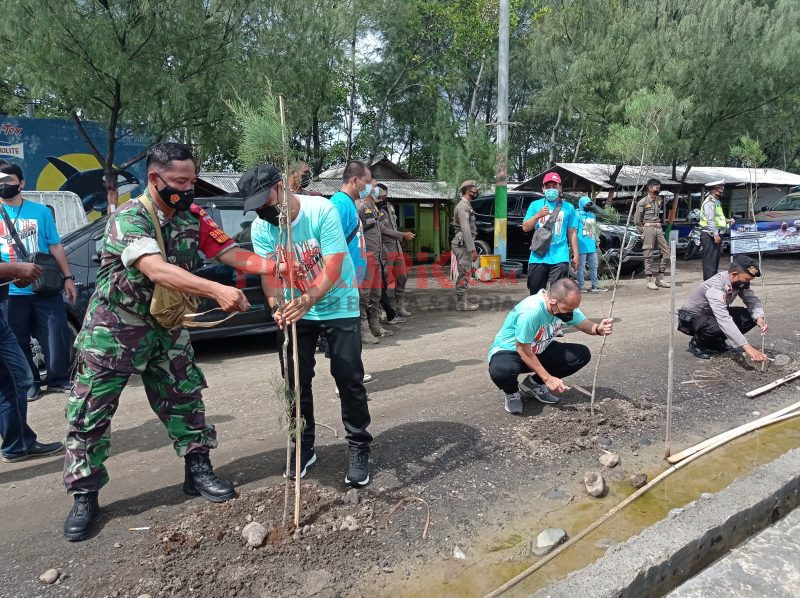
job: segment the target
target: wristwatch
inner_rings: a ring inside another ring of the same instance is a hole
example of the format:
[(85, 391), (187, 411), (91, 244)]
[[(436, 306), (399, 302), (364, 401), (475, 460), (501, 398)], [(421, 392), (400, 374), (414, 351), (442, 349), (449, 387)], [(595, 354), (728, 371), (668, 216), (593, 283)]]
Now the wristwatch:
[(64, 276), (62, 274), (63, 280), (70, 280), (75, 281), (75, 276), (71, 274), (72, 275)]

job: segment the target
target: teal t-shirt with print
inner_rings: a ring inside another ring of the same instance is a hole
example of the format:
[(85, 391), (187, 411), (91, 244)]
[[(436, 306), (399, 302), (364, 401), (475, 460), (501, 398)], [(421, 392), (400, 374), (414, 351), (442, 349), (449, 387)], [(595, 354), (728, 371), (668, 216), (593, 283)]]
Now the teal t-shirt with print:
[(573, 317), (569, 322), (563, 322), (547, 311), (544, 298), (545, 291), (543, 290), (536, 294), (525, 298), (514, 307), (505, 319), (488, 352), (488, 360), (491, 361), (492, 356), (500, 351), (507, 351), (516, 352), (516, 342), (531, 345), (533, 353), (540, 354), (545, 350), (558, 331), (567, 326), (575, 326), (586, 320), (585, 316), (579, 309), (575, 309)]
[[(303, 318), (311, 320), (327, 320), (343, 318), (352, 318), (360, 316), (358, 288), (355, 283), (355, 271), (345, 239), (338, 211), (325, 197), (297, 196), (300, 202), (300, 211), (292, 224), (292, 243), (294, 247), (295, 259), (303, 265), (304, 273), (297, 286), (307, 287), (323, 269), (322, 257), (334, 254), (344, 254), (340, 277), (326, 295), (315, 304)], [(251, 236), (255, 253), (264, 257), (274, 257), (279, 243), (279, 228), (257, 217), (252, 223)]]

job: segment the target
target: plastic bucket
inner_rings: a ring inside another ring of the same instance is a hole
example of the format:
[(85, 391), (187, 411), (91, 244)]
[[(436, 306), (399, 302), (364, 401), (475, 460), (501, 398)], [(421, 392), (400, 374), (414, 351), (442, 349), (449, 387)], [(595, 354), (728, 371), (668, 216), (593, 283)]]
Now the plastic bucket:
[(491, 272), (491, 278), (496, 279), (500, 278), (501, 271), (500, 267), (501, 259), (499, 255), (480, 255), (480, 267), (489, 269)]
[(524, 264), (520, 262), (516, 261), (505, 261), (500, 264), (501, 270), (504, 276), (508, 277), (513, 274), (516, 278), (522, 276), (524, 268)]

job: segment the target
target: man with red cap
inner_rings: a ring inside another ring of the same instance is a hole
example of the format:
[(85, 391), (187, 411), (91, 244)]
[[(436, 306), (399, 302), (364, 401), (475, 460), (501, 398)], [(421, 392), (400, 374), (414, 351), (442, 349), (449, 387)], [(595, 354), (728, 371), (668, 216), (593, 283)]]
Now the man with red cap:
[(561, 198), (561, 177), (553, 171), (545, 175), (543, 183), (544, 198), (532, 202), (527, 210), (522, 226), (525, 233), (544, 228), (552, 233), (549, 243), (537, 243), (537, 233), (535, 232), (530, 254), (527, 281), (529, 292), (533, 295), (558, 280), (569, 276), (570, 248), (574, 266), (578, 269), (579, 253), (577, 234), (579, 220), (574, 206)]

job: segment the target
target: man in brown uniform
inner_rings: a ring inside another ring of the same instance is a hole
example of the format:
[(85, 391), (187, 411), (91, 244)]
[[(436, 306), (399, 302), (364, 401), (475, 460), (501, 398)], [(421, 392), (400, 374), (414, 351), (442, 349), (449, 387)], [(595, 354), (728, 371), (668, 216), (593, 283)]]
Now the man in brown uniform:
[(379, 221), (379, 211), (376, 205), (375, 200), (378, 191), (377, 180), (373, 177), (370, 184), (370, 191), (366, 198), (355, 203), (361, 221), (366, 250), (367, 272), (360, 289), (360, 299), (362, 314), (362, 321), (365, 316), (372, 335), (377, 338), (392, 336), (393, 332), (382, 327), (379, 320), (380, 301), (383, 282), (382, 273), (386, 256)]
[(470, 302), (467, 295), (472, 264), (478, 257), (475, 245), (475, 239), (477, 232), (474, 211), (470, 203), (479, 195), (478, 184), (473, 180), (466, 180), (460, 186), (461, 199), (455, 207), (452, 222), (455, 232), (454, 238), (451, 240), (452, 258), (457, 261), (458, 275), (456, 283), (456, 311), (474, 311), (478, 309), (478, 304)]
[[(647, 195), (637, 203), (634, 222), (643, 238), (643, 246), (645, 262), (645, 270), (647, 277), (647, 289), (656, 290), (660, 287), (668, 289), (671, 285), (663, 280), (669, 260), (670, 249), (663, 232), (660, 215), (662, 201), (659, 195), (661, 182), (653, 178), (646, 183)], [(653, 268), (653, 251), (654, 245), (660, 252), (661, 256), (659, 268), (654, 277)]]
[[(394, 310), (399, 317), (405, 318), (411, 315), (406, 306), (405, 299), (405, 289), (407, 282), (407, 269), (401, 241), (412, 241), (415, 237), (415, 233), (408, 231), (404, 232), (398, 231), (397, 218), (394, 208), (388, 201), (388, 188), (382, 183), (378, 184), (379, 194), (376, 202), (379, 209), (379, 223), (386, 255), (385, 272), (386, 283), (384, 292), (386, 295), (385, 300), (391, 303), (388, 293), (391, 283), (395, 284), (394, 298), (395, 298)], [(385, 299), (382, 295), (382, 304)]]

